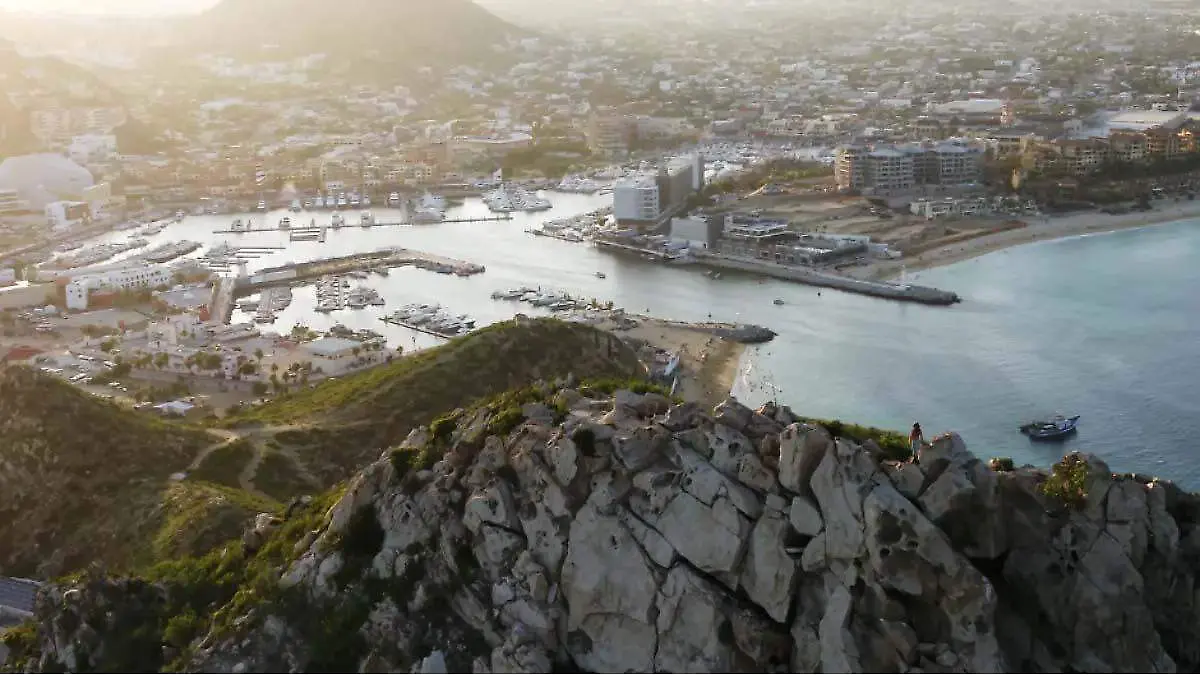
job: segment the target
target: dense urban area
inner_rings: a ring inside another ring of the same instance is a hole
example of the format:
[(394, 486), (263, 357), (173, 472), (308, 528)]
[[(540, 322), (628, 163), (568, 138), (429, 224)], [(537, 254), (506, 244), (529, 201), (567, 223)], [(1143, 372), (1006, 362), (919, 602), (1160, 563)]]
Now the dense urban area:
[[(1200, 217), (1200, 15), (1189, 0), (1042, 3), (605, 0), (426, 0), (410, 3), (369, 0), (269, 2), (180, 0), (139, 15), (102, 15), (65, 1), (60, 15), (0, 10), (0, 397), (66, 382), (75, 412), (119, 408), (127, 421), (95, 429), (136, 429), (172, 452), (171, 490), (191, 511), (229, 506), (236, 537), (247, 513), (276, 512), (296, 496), (334, 487), (424, 423), (409, 450), (459, 441), (471, 424), (504, 437), (524, 418), (562, 424), (569, 411), (593, 426), (665, 415), (673, 396), (720, 407), (718, 419), (775, 452), (774, 467), (729, 459), (735, 479), (715, 479), (737, 530), (772, 508), (806, 538), (826, 535), (819, 514), (778, 465), (781, 444), (799, 453), (810, 442), (848, 466), (842, 441), (864, 444), (876, 463), (920, 447), (890, 433), (833, 422), (837, 438), (788, 435), (807, 422), (781, 407), (753, 412), (726, 401), (745, 344), (769, 343), (776, 333), (732, 314), (693, 324), (614, 305), (602, 270), (588, 268), (585, 294), (536, 279), (489, 294), (505, 316), (468, 316), (456, 296), (400, 305), (387, 279), (489, 279), (489, 269), (449, 235), (435, 252), (376, 237), (356, 251), (331, 246), (373, 232), (430, 231), (462, 224), (514, 229), (531, 261), (565, 254), (561, 241), (644, 266), (675, 266), (707, 277), (769, 279), (957, 311), (957, 292), (913, 283), (912, 273), (1032, 241)], [(98, 541), (121, 551), (116, 567), (148, 562), (120, 523), (73, 545), (29, 530), (30, 551), (0, 555), (0, 575), (0, 630), (29, 619), (40, 582), (81, 568)], [(215, 644), (194, 645), (214, 619), (192, 616), (150, 661), (82, 660), (70, 669), (225, 668)], [(941, 673), (989, 666), (984, 655), (913, 635), (904, 665)], [(526, 351), (511, 362), (559, 378), (544, 394), (505, 394), (517, 380), (489, 362), (493, 352), (521, 348), (555, 361), (543, 370)], [(760, 621), (784, 622), (800, 610), (760, 603), (774, 588), (747, 570), (740, 579)], [(640, 663), (587, 651), (560, 635), (575, 664), (602, 670), (636, 669)], [(687, 546), (649, 529), (638, 514), (637, 546), (688, 559)], [(701, 436), (714, 463), (731, 441), (700, 430), (699, 416), (671, 428), (670, 415), (651, 424)], [(487, 668), (549, 669), (507, 641)], [(153, 541), (154, 561), (207, 550), (173, 535)], [(376, 471), (427, 475), (434, 463), (393, 453)], [(603, 418), (571, 388), (587, 376), (606, 379), (590, 396), (613, 411)], [(726, 623), (707, 643), (730, 645), (762, 630)], [(261, 518), (245, 548), (255, 555), (280, 522)], [(738, 583), (738, 564), (713, 565), (702, 583)], [(473, 419), (463, 406), (500, 395), (497, 415)], [(428, 650), (378, 667), (440, 667)], [(644, 370), (651, 381), (636, 396), (612, 383)], [(508, 493), (482, 521), (517, 519)], [(894, 665), (865, 661), (815, 660), (833, 670)], [(20, 667), (54, 668), (60, 663), (17, 650)], [(0, 492), (35, 498), (19, 481), (0, 474)], [(281, 561), (254, 558), (235, 586)], [(470, 361), (478, 376), (462, 377), (439, 353)], [(373, 328), (324, 321), (369, 311)], [(1116, 668), (1163, 666), (1136, 660), (1075, 662)], [(790, 662), (762, 647), (758, 670)], [(426, 403), (401, 391), (416, 382), (432, 387)], [(356, 661), (311, 662), (313, 670), (355, 668)], [(287, 514), (341, 504), (292, 501)], [(945, 437), (936, 447), (957, 458), (961, 441)], [(666, 660), (659, 669), (696, 670), (696, 662)], [(796, 499), (781, 508), (775, 473)], [(63, 487), (64, 509), (89, 510)], [(26, 366), (42, 380), (23, 380), (6, 366)], [(588, 623), (582, 640), (614, 639)], [(985, 490), (975, 473), (953, 489)], [(619, 456), (631, 476), (648, 467)], [(510, 338), (510, 330), (529, 330), (539, 339)], [(0, 499), (0, 519), (18, 512)], [(310, 303), (296, 321), (293, 303)]]

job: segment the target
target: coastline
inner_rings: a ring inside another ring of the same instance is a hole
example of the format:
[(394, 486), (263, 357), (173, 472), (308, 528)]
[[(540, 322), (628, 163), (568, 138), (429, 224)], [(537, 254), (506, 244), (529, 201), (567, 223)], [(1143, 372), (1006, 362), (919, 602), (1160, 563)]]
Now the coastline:
[(1063, 216), (1028, 219), (1026, 227), (989, 234), (925, 251), (915, 256), (891, 261), (878, 261), (847, 271), (852, 277), (876, 280), (896, 279), (904, 270), (915, 271), (930, 269), (968, 260), (991, 253), (1026, 244), (1088, 234), (1112, 232), (1180, 221), (1200, 217), (1200, 200), (1179, 202), (1145, 212), (1135, 212), (1120, 214), (1108, 214), (1090, 211)]
[(612, 333), (622, 338), (643, 342), (659, 349), (680, 355), (678, 394), (688, 400), (696, 400), (714, 406), (727, 398), (732, 390), (747, 345), (713, 335), (703, 327), (659, 318), (639, 315), (625, 315), (638, 324), (631, 327), (623, 327), (609, 317), (593, 325), (598, 328)]

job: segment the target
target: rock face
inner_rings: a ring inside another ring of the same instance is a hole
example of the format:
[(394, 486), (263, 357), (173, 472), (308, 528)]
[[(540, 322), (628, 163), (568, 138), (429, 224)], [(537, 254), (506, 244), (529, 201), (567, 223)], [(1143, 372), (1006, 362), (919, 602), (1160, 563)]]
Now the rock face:
[[(1162, 481), (1113, 474), (1097, 457), (1082, 457), (1087, 495), (1069, 506), (1042, 486), (1062, 477), (1032, 468), (997, 473), (971, 454), (956, 435), (941, 436), (910, 463), (880, 463), (872, 451), (797, 422), (786, 408), (752, 411), (731, 399), (709, 414), (692, 405), (671, 407), (664, 398), (620, 392), (608, 402), (561, 391), (553, 397), (571, 408), (561, 426), (539, 413), (506, 435), (454, 434), (433, 469), (406, 470), (386, 458), (364, 469), (278, 577), (305, 612), (283, 612), (279, 603), (245, 609), (233, 619), (234, 632), (197, 637), (184, 666), (188, 671), (301, 671), (328, 666), (305, 636), (304, 615), (351, 617), (346, 628), (362, 643), (354, 658), (360, 670), (422, 672), (545, 672), (553, 668), (611, 672), (864, 672), (1193, 671), (1200, 667), (1200, 610), (1200, 500)], [(108, 607), (81, 609), (98, 590), (49, 588), (39, 606), (40, 669), (102, 669), (106, 631), (117, 630), (124, 604), (106, 589)], [(142, 586), (124, 589), (132, 605), (162, 602), (160, 589)], [(433, 441), (425, 429), (405, 441), (412, 449)]]

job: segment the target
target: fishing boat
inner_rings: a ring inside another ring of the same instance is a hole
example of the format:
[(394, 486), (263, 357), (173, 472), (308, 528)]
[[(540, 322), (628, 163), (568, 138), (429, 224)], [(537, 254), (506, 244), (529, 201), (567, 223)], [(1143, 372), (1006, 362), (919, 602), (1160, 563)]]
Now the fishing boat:
[(1075, 433), (1077, 429), (1078, 415), (1067, 417), (1058, 415), (1048, 420), (1031, 422), (1020, 427), (1020, 431), (1032, 440), (1060, 440)]
[(773, 302), (774, 305), (779, 306), (783, 305), (785, 304), (783, 300), (779, 298), (776, 298)]
[(597, 271), (595, 274), (596, 278), (600, 279), (604, 279), (606, 278), (606, 274), (602, 272)]

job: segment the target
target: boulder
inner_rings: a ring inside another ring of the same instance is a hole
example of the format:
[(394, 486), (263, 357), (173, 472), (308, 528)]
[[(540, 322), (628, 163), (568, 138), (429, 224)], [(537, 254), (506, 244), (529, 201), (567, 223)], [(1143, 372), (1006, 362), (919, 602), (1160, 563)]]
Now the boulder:
[(663, 426), (673, 432), (677, 432), (696, 427), (705, 416), (703, 407), (695, 402), (686, 402), (682, 404), (672, 406), (667, 410), (665, 418), (660, 422)]
[(787, 621), (795, 586), (798, 563), (785, 550), (789, 527), (789, 523), (783, 514), (771, 511), (764, 513), (754, 527), (744, 561), (740, 583), (750, 600), (760, 607), (776, 622), (783, 623)]
[(794, 493), (807, 495), (811, 494), (809, 484), (813, 474), (826, 454), (833, 446), (832, 440), (825, 429), (792, 423), (780, 435), (779, 471), (778, 480), (784, 488)]
[(920, 466), (912, 462), (899, 463), (893, 462), (885, 462), (881, 466), (898, 491), (909, 500), (915, 501), (919, 498), (925, 482), (925, 475)]
[(724, 673), (732, 671), (734, 661), (733, 640), (729, 638), (722, 639), (722, 630), (730, 627), (722, 606), (729, 603), (724, 590), (703, 579), (685, 566), (675, 566), (668, 574), (656, 598), (658, 642), (654, 665), (656, 672), (673, 672)]
[(656, 634), (653, 624), (652, 610), (659, 585), (652, 564), (631, 534), (616, 517), (601, 514), (589, 503), (580, 510), (571, 524), (568, 551), (561, 573), (561, 591), (567, 607), (567, 650), (579, 665), (590, 670), (605, 672), (646, 671), (652, 667)]
[(792, 499), (789, 512), (789, 521), (792, 527), (798, 534), (813, 537), (823, 530), (823, 520), (821, 514), (807, 497), (797, 496)]
[(731, 397), (716, 406), (713, 411), (713, 418), (716, 423), (724, 425), (743, 433), (748, 427), (756, 412)]
[(658, 425), (640, 427), (627, 432), (619, 432), (612, 440), (615, 455), (625, 468), (632, 472), (640, 471), (654, 463), (667, 448), (672, 439), (670, 432)]
[(676, 551), (701, 571), (719, 575), (735, 575), (749, 539), (751, 523), (726, 496), (718, 496), (710, 507), (690, 494), (680, 491), (673, 497), (661, 514), (650, 514), (646, 521), (663, 535)]

